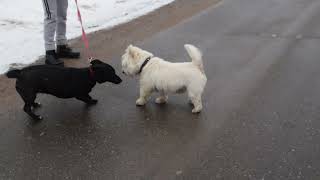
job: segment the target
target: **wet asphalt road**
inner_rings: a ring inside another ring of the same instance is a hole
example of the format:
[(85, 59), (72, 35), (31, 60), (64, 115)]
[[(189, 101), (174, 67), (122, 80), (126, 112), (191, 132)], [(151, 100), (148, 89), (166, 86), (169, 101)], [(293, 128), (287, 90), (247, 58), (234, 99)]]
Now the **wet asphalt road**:
[[(33, 125), (19, 107), (13, 108), (6, 114), (1, 114), (2, 127), (0, 133), (0, 179), (157, 179), (161, 180), (178, 179), (278, 179), (320, 179), (320, 173), (320, 57), (320, 0), (224, 0), (219, 6), (211, 8), (185, 21), (138, 44), (151, 51), (156, 55), (172, 61), (185, 61), (189, 59), (183, 48), (184, 43), (196, 44), (203, 52), (208, 84), (203, 98), (204, 110), (200, 115), (192, 115), (185, 95), (172, 95), (167, 105), (159, 106), (151, 101), (145, 108), (138, 108), (134, 104), (138, 94), (137, 80), (124, 77), (124, 83), (118, 86), (106, 84), (97, 86), (91, 94), (100, 101), (97, 106), (88, 108), (76, 100), (63, 100), (41, 94), (38, 99), (45, 106), (37, 112), (45, 116), (45, 121)], [(115, 57), (113, 63), (120, 69)]]

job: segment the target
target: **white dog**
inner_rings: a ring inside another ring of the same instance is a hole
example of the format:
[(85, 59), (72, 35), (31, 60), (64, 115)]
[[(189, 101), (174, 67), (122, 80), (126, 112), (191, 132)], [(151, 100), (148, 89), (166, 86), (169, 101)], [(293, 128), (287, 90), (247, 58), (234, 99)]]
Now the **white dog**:
[(136, 105), (141, 106), (145, 105), (151, 94), (151, 93), (155, 91), (160, 93), (160, 96), (156, 99), (156, 103), (160, 104), (162, 103), (166, 103), (168, 99), (168, 93), (180, 93), (187, 92), (192, 104), (194, 105), (193, 113), (199, 113), (202, 109), (202, 102), (201, 97), (207, 81), (202, 62), (202, 54), (199, 49), (192, 45), (187, 44), (184, 46), (193, 62), (175, 63), (168, 62), (160, 58), (156, 57), (151, 53), (131, 45), (126, 49), (125, 53), (122, 57), (122, 69), (124, 74), (131, 76), (140, 75), (140, 97), (136, 100)]

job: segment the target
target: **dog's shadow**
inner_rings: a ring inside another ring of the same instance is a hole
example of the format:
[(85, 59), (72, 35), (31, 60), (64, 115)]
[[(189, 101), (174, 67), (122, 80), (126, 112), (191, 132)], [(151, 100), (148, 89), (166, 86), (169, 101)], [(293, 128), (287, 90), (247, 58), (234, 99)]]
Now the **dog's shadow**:
[(193, 106), (182, 100), (177, 102), (175, 98), (174, 100), (168, 102), (164, 104), (156, 104), (150, 100), (146, 105), (141, 107), (137, 107), (137, 111), (138, 117), (141, 121), (139, 122), (143, 123), (146, 128), (157, 129), (165, 129), (180, 126), (187, 127), (191, 127), (195, 130), (198, 125), (199, 120), (202, 119), (201, 114), (191, 114), (191, 110)]
[[(101, 144), (105, 139), (104, 132), (95, 116), (93, 109), (90, 107), (88, 107), (84, 104), (75, 105), (74, 103), (68, 103), (63, 107), (57, 108), (54, 116), (52, 113), (46, 115), (44, 120), (37, 122), (30, 121), (28, 125), (26, 126), (24, 131), (26, 136), (30, 138), (33, 151), (46, 152), (50, 147), (56, 149), (49, 153), (53, 156), (57, 156), (61, 153), (62, 154), (66, 153), (68, 148), (71, 151), (86, 154), (91, 153), (91, 149), (80, 149), (86, 147), (90, 143), (95, 144), (93, 143)], [(74, 105), (76, 106), (70, 109), (70, 105)], [(45, 114), (47, 110), (43, 110), (42, 113)], [(61, 112), (58, 113), (59, 109)]]
[[(62, 99), (53, 99), (48, 97), (42, 98), (40, 96), (39, 100), (40, 99), (42, 106), (34, 111), (42, 115), (43, 115), (44, 119), (40, 121), (36, 121), (28, 117), (28, 126), (31, 131), (35, 131), (40, 130), (44, 125), (48, 126), (58, 126), (56, 127), (62, 126), (71, 129), (75, 129), (80, 127), (93, 126), (95, 122), (93, 120), (95, 115), (93, 112), (93, 108), (97, 105), (90, 105), (92, 106), (87, 105), (75, 100), (66, 101)], [(46, 102), (51, 100), (55, 102), (55, 106), (51, 106)]]

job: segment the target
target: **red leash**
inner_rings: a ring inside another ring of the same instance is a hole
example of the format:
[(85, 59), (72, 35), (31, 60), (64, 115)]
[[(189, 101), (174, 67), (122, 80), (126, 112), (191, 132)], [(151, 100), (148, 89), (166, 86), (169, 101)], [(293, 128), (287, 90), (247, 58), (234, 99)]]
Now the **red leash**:
[(79, 19), (82, 31), (82, 41), (84, 42), (85, 48), (85, 53), (88, 58), (89, 63), (90, 62), (94, 59), (93, 58), (91, 55), (89, 47), (89, 42), (85, 31), (83, 26), (80, 10), (78, 4), (78, 0), (75, 0), (76, 5), (77, 9), (78, 21)]

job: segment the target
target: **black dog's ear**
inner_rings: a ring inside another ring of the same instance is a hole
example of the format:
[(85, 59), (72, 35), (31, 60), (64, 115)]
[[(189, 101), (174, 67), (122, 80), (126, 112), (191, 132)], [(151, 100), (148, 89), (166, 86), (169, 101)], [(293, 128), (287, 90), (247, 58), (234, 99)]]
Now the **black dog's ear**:
[(90, 62), (92, 65), (103, 64), (105, 64), (103, 62), (97, 59), (95, 59)]

